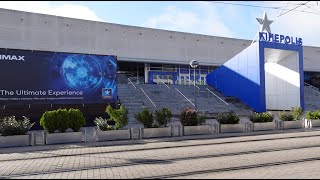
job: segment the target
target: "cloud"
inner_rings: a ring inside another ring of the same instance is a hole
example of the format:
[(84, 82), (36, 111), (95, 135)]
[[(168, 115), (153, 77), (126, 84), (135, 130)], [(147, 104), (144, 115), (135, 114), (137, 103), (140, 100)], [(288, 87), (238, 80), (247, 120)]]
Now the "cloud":
[(197, 12), (189, 10), (183, 10), (178, 8), (174, 6), (168, 6), (163, 13), (157, 16), (151, 17), (145, 22), (142, 26), (146, 27), (176, 31), (187, 32), (201, 34), (217, 36), (232, 37), (233, 35), (232, 31), (224, 24), (220, 14), (219, 14), (217, 9), (213, 6), (207, 2), (193, 2), (193, 6), (194, 5), (201, 10)]
[[(274, 22), (274, 29), (281, 33), (300, 37), (303, 39), (303, 43), (306, 45), (315, 45), (320, 46), (320, 41), (319, 37), (320, 27), (320, 8), (317, 6), (311, 7), (313, 8), (307, 10), (311, 12), (317, 12), (313, 10), (311, 9), (315, 9), (316, 9), (318, 14), (313, 14), (293, 11), (279, 17), (277, 21)], [(300, 8), (298, 9), (302, 10), (305, 8)]]
[(24, 1), (0, 1), (0, 8), (10, 9), (15, 10), (31, 12), (45, 14), (60, 16), (73, 18), (89, 20), (98, 21), (104, 21), (103, 19), (98, 17), (95, 13), (94, 11), (87, 7), (82, 5), (78, 5), (67, 3), (59, 5), (54, 4), (53, 2)]
[(252, 39), (256, 33), (260, 28), (256, 21), (256, 17), (262, 17), (264, 9), (267, 13), (269, 19), (274, 21), (271, 25), (272, 32), (280, 34), (301, 37), (304, 45), (315, 46), (320, 46), (320, 39), (318, 38), (320, 30), (320, 2), (317, 6), (316, 2), (310, 2), (277, 18), (280, 13), (284, 13), (307, 1), (296, 1), (268, 2), (268, 1), (250, 4), (271, 7), (280, 7), (283, 9), (258, 8), (230, 5), (218, 5), (211, 2), (199, 1), (197, 2), (192, 2), (193, 8), (185, 9), (179, 8), (179, 6), (169, 6), (164, 10), (162, 14), (155, 16), (149, 18), (142, 26), (147, 27), (170, 30), (217, 36), (224, 36), (224, 37)]

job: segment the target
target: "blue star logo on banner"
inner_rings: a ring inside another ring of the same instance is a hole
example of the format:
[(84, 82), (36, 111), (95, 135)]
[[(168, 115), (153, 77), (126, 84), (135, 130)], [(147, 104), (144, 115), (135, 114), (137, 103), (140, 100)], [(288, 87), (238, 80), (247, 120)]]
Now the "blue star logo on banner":
[(103, 90), (102, 88), (102, 94), (103, 98), (112, 98), (112, 89), (108, 88), (104, 88)]

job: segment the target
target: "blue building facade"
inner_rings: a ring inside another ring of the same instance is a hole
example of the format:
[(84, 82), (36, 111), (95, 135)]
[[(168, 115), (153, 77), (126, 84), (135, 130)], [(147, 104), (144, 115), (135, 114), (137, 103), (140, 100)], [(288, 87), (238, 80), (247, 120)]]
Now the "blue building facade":
[[(304, 86), (303, 57), (302, 40), (297, 38), (294, 42), (291, 37), (289, 42), (287, 36), (278, 35), (276, 39), (274, 34), (269, 33), (267, 37), (264, 36), (264, 33), (260, 33), (260, 39), (234, 57), (212, 72), (206, 77), (207, 84), (217, 89), (226, 96), (232, 96), (237, 98), (257, 112), (264, 112), (268, 109), (275, 110), (286, 110), (291, 106), (299, 106), (304, 108)], [(282, 72), (275, 72), (277, 69), (267, 69), (272, 73), (266, 72), (266, 63), (274, 64), (286, 70)], [(289, 52), (292, 54), (297, 54), (297, 62), (296, 69), (291, 68), (295, 62), (295, 57), (287, 59), (280, 55)], [(272, 50), (279, 50), (280, 54), (276, 55), (266, 55), (265, 52), (272, 52)], [(281, 94), (277, 93), (282, 91), (281, 82), (287, 84), (285, 93)], [(271, 80), (277, 80), (279, 83), (270, 89), (267, 85), (273, 86)], [(296, 101), (292, 100), (291, 104), (283, 104), (289, 102), (289, 103), (293, 96), (298, 96)], [(286, 65), (279, 65), (284, 58), (287, 61)], [(291, 74), (294, 74), (296, 78), (290, 82)], [(283, 94), (287, 95), (287, 99), (283, 99)], [(271, 60), (277, 60), (272, 63)]]

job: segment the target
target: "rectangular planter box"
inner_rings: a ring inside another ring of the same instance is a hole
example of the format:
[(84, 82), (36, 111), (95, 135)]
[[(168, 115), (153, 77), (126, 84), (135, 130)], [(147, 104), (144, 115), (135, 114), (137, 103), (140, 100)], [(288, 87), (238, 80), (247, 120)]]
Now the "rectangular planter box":
[(67, 132), (63, 133), (46, 133), (46, 144), (55, 144), (72, 143), (76, 143), (83, 142), (83, 132)]
[(182, 136), (182, 128), (181, 127), (183, 126), (179, 125), (172, 125), (171, 128), (172, 136), (174, 137), (178, 136)]
[(141, 133), (141, 127), (134, 127), (132, 128), (131, 129), (131, 139), (141, 139), (142, 138)]
[(245, 132), (245, 125), (243, 124), (221, 124), (221, 128), (220, 129), (221, 133), (238, 133)]
[(31, 135), (16, 135), (14, 136), (0, 136), (0, 148), (6, 147), (10, 147), (25, 146), (30, 146), (31, 144)]
[(104, 131), (97, 130), (97, 137), (96, 141), (100, 141), (117, 140), (129, 140), (131, 138), (130, 133), (130, 129), (126, 129), (122, 130), (118, 130)]
[(269, 122), (265, 123), (253, 123), (254, 125), (254, 131), (267, 131), (276, 130), (276, 123), (272, 122)]
[(310, 120), (310, 128), (315, 127), (319, 127), (320, 125), (320, 120)]
[(281, 125), (282, 124), (281, 128), (282, 126), (282, 129), (294, 129), (303, 128), (302, 121), (282, 121)]
[(206, 125), (202, 126), (186, 126), (182, 127), (184, 128), (184, 135), (195, 135), (206, 134), (210, 134), (210, 126)]
[(142, 130), (143, 138), (148, 138), (165, 137), (171, 137), (171, 127), (166, 127), (162, 128), (143, 128)]

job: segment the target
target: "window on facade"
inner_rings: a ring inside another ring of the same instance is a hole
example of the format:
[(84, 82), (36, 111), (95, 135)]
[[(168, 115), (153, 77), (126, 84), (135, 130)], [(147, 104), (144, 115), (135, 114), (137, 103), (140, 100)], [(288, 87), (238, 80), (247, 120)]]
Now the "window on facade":
[(219, 67), (217, 66), (210, 66), (209, 69), (209, 73), (216, 69), (217, 68)]
[(318, 88), (320, 88), (320, 72), (304, 72), (304, 80), (305, 82), (310, 84)]
[(143, 63), (131, 62), (118, 62), (118, 75), (117, 79), (119, 84), (123, 84), (128, 82), (128, 77), (134, 83), (135, 83), (139, 84), (144, 82), (144, 65)]

